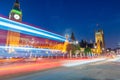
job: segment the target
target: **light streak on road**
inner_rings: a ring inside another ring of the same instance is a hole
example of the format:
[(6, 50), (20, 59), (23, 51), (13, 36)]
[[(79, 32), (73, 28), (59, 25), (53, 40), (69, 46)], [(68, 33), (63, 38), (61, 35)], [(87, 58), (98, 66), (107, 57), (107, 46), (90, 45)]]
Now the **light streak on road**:
[[(17, 63), (14, 65), (10, 64), (12, 65), (7, 65), (2, 67), (1, 65), (0, 68), (0, 76), (5, 75), (12, 74), (16, 74), (21, 72), (22, 73), (27, 73), (28, 72), (42, 70), (52, 68), (57, 67), (61, 65), (60, 61), (58, 61), (52, 60), (54, 61), (50, 60), (47, 60), (46, 62), (46, 59), (44, 63), (44, 59), (42, 60), (39, 62), (29, 63), (25, 63), (17, 64)], [(40, 62), (42, 61), (42, 63)]]

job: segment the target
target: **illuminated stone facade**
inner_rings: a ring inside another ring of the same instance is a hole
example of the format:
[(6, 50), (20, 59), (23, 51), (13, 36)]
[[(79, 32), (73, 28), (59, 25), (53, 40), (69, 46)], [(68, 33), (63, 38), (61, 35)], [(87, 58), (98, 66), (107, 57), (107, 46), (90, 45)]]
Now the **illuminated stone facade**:
[(104, 36), (103, 30), (99, 30), (95, 32), (95, 44), (96, 42), (95, 48), (96, 48), (95, 52), (100, 54), (100, 52), (101, 54), (104, 49), (105, 51), (105, 47)]

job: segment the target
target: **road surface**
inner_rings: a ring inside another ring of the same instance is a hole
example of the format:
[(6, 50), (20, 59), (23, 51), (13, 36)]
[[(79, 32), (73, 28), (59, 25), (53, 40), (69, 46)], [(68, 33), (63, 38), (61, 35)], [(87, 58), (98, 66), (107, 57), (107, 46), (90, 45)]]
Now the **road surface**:
[(101, 62), (93, 63), (85, 65), (81, 65), (72, 67), (60, 67), (53, 69), (43, 71), (39, 71), (30, 73), (20, 74), (5, 76), (0, 77), (0, 80), (120, 80), (120, 62), (113, 62), (103, 61)]

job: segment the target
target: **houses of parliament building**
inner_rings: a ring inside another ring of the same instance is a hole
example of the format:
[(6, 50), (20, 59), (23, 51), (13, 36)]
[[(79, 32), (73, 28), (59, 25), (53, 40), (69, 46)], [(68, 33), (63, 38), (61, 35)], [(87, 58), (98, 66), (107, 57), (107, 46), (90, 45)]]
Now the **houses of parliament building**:
[(12, 9), (9, 14), (9, 19), (2, 17), (0, 17), (0, 45), (3, 46), (21, 47), (32, 47), (36, 48), (49, 49), (58, 50), (62, 51), (63, 49), (64, 43), (66, 39), (62, 36), (45, 30), (38, 28), (37, 28), (33, 26), (22, 23), (22, 16), (23, 18), (22, 12), (20, 8), (20, 4), (19, 0), (15, 0), (15, 2)]

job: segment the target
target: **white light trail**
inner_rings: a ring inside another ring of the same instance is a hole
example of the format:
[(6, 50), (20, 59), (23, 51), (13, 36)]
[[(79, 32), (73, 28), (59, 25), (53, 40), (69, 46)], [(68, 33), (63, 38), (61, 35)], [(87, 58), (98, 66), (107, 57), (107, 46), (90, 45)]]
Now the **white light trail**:
[[(43, 33), (49, 33), (50, 35), (59, 36), (60, 38), (64, 38), (64, 37), (50, 32), (37, 28), (24, 24), (17, 22), (4, 18), (0, 17), (2, 19), (9, 22), (13, 23), (13, 24), (26, 27), (28, 29), (30, 29), (41, 32), (43, 31)], [(6, 23), (7, 23), (7, 22), (6, 21)], [(64, 41), (65, 41), (65, 40), (64, 39)]]
[(49, 51), (59, 51), (61, 50), (49, 49), (37, 48), (31, 48), (27, 47), (29, 48), (25, 47), (20, 47), (8, 46), (0, 46), (0, 49), (12, 49), (25, 50), (36, 50)]
[[(29, 32), (35, 34), (41, 35), (52, 38), (64, 41), (66, 40), (55, 36), (54, 36), (41, 32), (27, 28), (24, 28), (24, 27), (12, 24), (0, 21), (0, 25), (3, 26), (9, 27), (15, 29), (24, 31)], [(38, 37), (39, 37), (39, 36), (38, 35)]]

